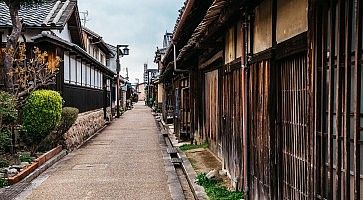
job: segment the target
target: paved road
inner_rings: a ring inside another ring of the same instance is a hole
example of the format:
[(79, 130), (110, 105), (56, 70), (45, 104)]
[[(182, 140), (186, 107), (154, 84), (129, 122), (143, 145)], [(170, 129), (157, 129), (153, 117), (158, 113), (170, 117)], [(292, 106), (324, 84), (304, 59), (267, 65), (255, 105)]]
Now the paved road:
[(139, 103), (133, 110), (129, 111), (123, 116), (108, 127), (100, 134), (82, 148), (68, 155), (62, 160), (51, 168), (32, 183), (33, 188), (26, 191), (21, 194), (18, 199), (64, 199), (68, 200), (75, 199), (79, 200), (84, 199), (116, 199), (139, 200), (143, 199), (152, 200), (166, 200), (171, 198), (167, 184), (167, 178), (161, 152), (157, 130), (153, 116), (148, 108)]

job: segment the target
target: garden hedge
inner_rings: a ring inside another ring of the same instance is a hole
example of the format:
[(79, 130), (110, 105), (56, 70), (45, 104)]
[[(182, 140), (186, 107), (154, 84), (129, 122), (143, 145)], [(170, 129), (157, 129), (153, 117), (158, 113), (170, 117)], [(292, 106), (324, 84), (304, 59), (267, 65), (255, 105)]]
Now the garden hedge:
[(56, 128), (59, 123), (61, 118), (62, 108), (62, 98), (58, 92), (49, 90), (39, 90), (33, 92), (27, 99), (24, 107), (23, 114), (23, 124), (25, 131), (23, 134), (24, 136), (24, 141), (29, 145), (33, 147), (40, 144), (50, 133), (52, 131)]

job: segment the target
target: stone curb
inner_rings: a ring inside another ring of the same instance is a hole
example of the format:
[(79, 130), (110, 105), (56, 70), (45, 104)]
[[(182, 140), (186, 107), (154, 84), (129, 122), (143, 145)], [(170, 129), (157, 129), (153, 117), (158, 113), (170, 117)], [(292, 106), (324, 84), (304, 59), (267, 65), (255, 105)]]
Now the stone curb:
[(23, 192), (31, 185), (31, 181), (32, 181), (40, 175), (57, 162), (61, 159), (67, 155), (67, 151), (63, 149), (63, 151), (56, 155), (52, 158), (39, 167), (22, 180), (19, 182), (15, 184), (5, 188), (0, 189), (0, 200), (5, 200), (14, 199)]
[(162, 151), (163, 161), (164, 159), (165, 172), (167, 176), (167, 182), (171, 196), (172, 199), (175, 200), (185, 200), (185, 198), (183, 190), (177, 174), (174, 166), (172, 162), (171, 161), (169, 154), (167, 152), (167, 148), (165, 142), (165, 138), (164, 140), (163, 136), (160, 136), (160, 146)]
[(59, 153), (60, 154), (55, 155), (52, 159), (49, 160), (39, 167), (33, 172), (23, 179), (21, 182), (30, 182), (36, 178), (45, 171), (61, 159), (67, 155), (67, 151), (65, 150), (64, 150)]
[(190, 188), (192, 189), (196, 199), (201, 200), (207, 200), (209, 199), (203, 187), (199, 185), (196, 183), (196, 179), (197, 175), (195, 171), (187, 157), (185, 153), (178, 148), (178, 153), (180, 157), (181, 157), (183, 161), (182, 166), (187, 178), (189, 183), (192, 187)]
[[(206, 193), (203, 187), (198, 185), (196, 182), (196, 177), (197, 175), (195, 171), (187, 157), (186, 154), (177, 147), (178, 151), (179, 157), (181, 157), (183, 161), (182, 163), (182, 167), (186, 176), (195, 198), (198, 200), (208, 200), (209, 198)], [(168, 128), (167, 127), (168, 133), (168, 137), (174, 146), (177, 142), (175, 138), (176, 137), (171, 137), (171, 135)], [(161, 119), (160, 125), (166, 127), (166, 125), (164, 121), (162, 120)]]
[[(164, 137), (160, 131), (161, 130), (158, 130), (159, 134), (159, 143), (161, 150), (164, 163), (165, 171), (165, 172), (167, 176), (167, 182), (169, 189), (170, 194), (172, 199), (175, 200), (185, 200), (185, 196), (180, 182), (173, 163), (171, 161), (170, 156), (167, 152), (167, 145)], [(163, 128), (159, 123), (161, 122), (156, 122), (157, 127), (159, 128)]]

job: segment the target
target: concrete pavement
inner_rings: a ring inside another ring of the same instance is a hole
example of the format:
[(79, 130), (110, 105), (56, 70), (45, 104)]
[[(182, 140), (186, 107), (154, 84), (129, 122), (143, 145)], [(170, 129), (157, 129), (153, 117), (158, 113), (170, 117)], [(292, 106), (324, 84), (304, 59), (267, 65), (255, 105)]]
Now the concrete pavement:
[(135, 104), (135, 108), (127, 113), (119, 119), (115, 121), (87, 144), (83, 147), (71, 153), (32, 182), (32, 186), (21, 194), (17, 199), (29, 199), (33, 200), (44, 199), (65, 199), (69, 200), (74, 199), (116, 199), (139, 200), (143, 199), (152, 200), (164, 200), (171, 199), (169, 189), (167, 183), (167, 178), (159, 142), (159, 137), (155, 121), (151, 113), (149, 108), (145, 107), (143, 103)]

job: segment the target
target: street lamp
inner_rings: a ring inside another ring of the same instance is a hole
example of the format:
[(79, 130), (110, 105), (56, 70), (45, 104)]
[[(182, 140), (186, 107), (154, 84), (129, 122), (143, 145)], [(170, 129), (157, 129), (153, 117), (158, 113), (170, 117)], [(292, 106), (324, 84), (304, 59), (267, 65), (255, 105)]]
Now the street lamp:
[[(117, 45), (117, 55), (116, 59), (117, 65), (116, 72), (117, 70), (117, 118), (121, 117), (120, 116), (120, 104), (119, 100), (120, 96), (120, 71), (121, 67), (120, 62), (120, 54), (121, 56), (122, 57), (128, 55), (129, 55), (129, 50), (128, 45)], [(120, 49), (123, 48), (122, 50)]]

